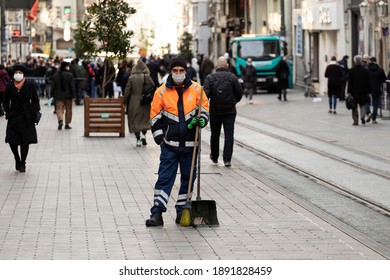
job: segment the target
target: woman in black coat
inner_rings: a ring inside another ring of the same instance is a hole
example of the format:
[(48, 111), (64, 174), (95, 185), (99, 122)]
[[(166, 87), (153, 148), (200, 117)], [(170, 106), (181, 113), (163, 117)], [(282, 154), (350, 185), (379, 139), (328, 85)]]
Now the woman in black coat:
[(281, 100), (282, 93), (283, 95), (284, 101), (287, 101), (286, 95), (287, 93), (287, 89), (289, 84), (288, 80), (290, 73), (289, 67), (287, 62), (285, 61), (287, 60), (282, 59), (279, 63), (276, 70), (276, 76), (278, 79), (278, 88), (279, 94), (278, 99)]
[[(35, 126), (34, 111), (40, 111), (40, 106), (36, 88), (34, 83), (26, 80), (25, 75), (27, 73), (27, 69), (22, 65), (17, 64), (13, 68), (14, 75), (12, 81), (8, 82), (6, 86), (4, 98), (4, 108), (8, 122), (7, 125), (5, 142), (9, 144), (15, 159), (15, 169), (21, 172), (25, 172), (26, 167), (25, 167), (27, 155), (29, 150), (29, 144), (37, 144), (37, 134)], [(18, 146), (20, 146), (20, 154), (19, 156)]]

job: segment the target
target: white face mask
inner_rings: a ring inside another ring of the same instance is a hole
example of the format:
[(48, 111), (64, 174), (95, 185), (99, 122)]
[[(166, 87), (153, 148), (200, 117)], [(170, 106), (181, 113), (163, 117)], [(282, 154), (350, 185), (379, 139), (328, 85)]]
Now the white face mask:
[(15, 73), (14, 76), (15, 81), (19, 82), (23, 80), (24, 76), (23, 73)]
[(187, 75), (183, 74), (172, 74), (172, 78), (175, 84), (180, 84), (185, 80), (185, 76)]

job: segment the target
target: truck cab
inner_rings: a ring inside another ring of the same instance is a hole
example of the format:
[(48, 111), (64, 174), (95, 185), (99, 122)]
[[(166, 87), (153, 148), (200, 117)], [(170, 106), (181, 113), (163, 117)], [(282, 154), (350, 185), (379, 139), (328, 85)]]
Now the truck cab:
[(283, 43), (278, 36), (268, 35), (260, 35), (251, 34), (233, 38), (230, 42), (230, 47), (229, 51), (232, 59), (231, 63), (235, 68), (236, 72), (239, 77), (241, 76), (242, 70), (245, 67), (247, 58), (252, 58), (252, 65), (256, 68), (257, 76), (257, 86), (261, 89), (265, 89), (269, 92), (274, 92), (277, 86), (276, 69), (281, 59), (283, 59), (283, 53), (282, 49)]

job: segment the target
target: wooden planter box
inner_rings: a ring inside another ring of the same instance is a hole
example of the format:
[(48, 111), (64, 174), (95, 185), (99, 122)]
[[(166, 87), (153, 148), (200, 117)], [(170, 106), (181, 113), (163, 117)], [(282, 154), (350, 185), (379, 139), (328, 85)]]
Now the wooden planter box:
[(125, 108), (123, 102), (125, 97), (113, 98), (109, 99), (103, 98), (91, 98), (86, 96), (84, 100), (84, 136), (88, 138), (90, 133), (119, 133), (120, 138), (125, 136)]

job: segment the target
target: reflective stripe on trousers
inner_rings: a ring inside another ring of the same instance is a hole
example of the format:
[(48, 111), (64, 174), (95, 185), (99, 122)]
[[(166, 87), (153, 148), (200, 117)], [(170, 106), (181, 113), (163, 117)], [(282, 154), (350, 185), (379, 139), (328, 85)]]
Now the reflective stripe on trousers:
[[(186, 197), (189, 181), (192, 157), (192, 153), (179, 153), (168, 148), (166, 144), (162, 144), (160, 147), (161, 151), (159, 168), (157, 181), (155, 185), (154, 204), (151, 210), (151, 216), (156, 215), (167, 211), (167, 206), (173, 185), (174, 185), (179, 165), (180, 167), (180, 187), (177, 201), (175, 206), (177, 214), (181, 214), (183, 207), (186, 203)], [(193, 178), (193, 183), (196, 178), (196, 161), (195, 163)]]

